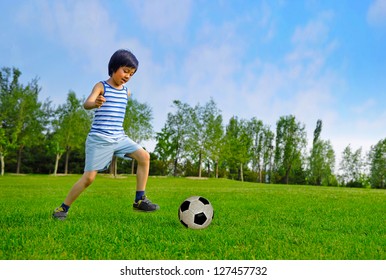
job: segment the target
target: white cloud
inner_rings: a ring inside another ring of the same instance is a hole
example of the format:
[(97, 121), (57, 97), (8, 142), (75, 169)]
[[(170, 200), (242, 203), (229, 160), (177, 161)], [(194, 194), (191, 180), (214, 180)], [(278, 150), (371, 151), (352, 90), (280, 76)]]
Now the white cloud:
[(103, 69), (106, 74), (106, 61), (115, 48), (117, 27), (112, 20), (105, 7), (98, 1), (75, 1), (71, 0), (67, 1), (52, 1), (42, 0), (34, 2), (27, 2), (20, 9), (17, 19), (18, 23), (22, 25), (26, 28), (33, 28), (35, 32), (44, 32), (51, 41), (63, 46), (74, 60), (81, 61), (80, 65), (93, 71), (96, 69)]
[(361, 131), (369, 136), (378, 136), (379, 140), (384, 138), (385, 136), (386, 138), (386, 125), (385, 121), (386, 117), (386, 110), (384, 110), (384, 111), (377, 114), (374, 117), (370, 118), (367, 116), (360, 118), (356, 121), (356, 126), (358, 130), (356, 131)]
[(328, 24), (330, 20), (334, 17), (332, 12), (323, 12), (316, 18), (307, 23), (307, 25), (303, 26), (299, 26), (296, 28), (292, 37), (292, 42), (297, 45), (308, 44), (306, 45), (314, 44), (318, 45), (324, 42), (328, 39), (329, 32), (329, 28)]
[(351, 109), (353, 113), (358, 114), (362, 114), (372, 109), (376, 104), (376, 100), (373, 98), (371, 98), (363, 102), (359, 105), (353, 106)]
[[(191, 1), (169, 1), (155, 0), (141, 1), (127, 0), (122, 7), (135, 13), (122, 30), (120, 24), (103, 1), (42, 1), (27, 2), (19, 11), (18, 22), (26, 28), (34, 28), (49, 35), (52, 41), (65, 46), (80, 66), (96, 72), (97, 79), (106, 75), (107, 61), (114, 50), (121, 47), (132, 49), (140, 61), (140, 68), (128, 85), (139, 102), (148, 102), (154, 113), (154, 127), (158, 132), (164, 123), (173, 100), (178, 99), (193, 106), (197, 103), (205, 104), (212, 96), (223, 113), (224, 125), (233, 114), (243, 118), (258, 117), (274, 130), (276, 121), (283, 115), (294, 114), (299, 121), (305, 123), (310, 138), (318, 118), (323, 120), (322, 138), (331, 140), (338, 153), (349, 144), (367, 146), (376, 133), (381, 134), (386, 128), (382, 121), (366, 121), (362, 118), (374, 103), (370, 101), (353, 110), (358, 115), (355, 119), (343, 118), (339, 108), (339, 94), (345, 82), (343, 77), (328, 62), (339, 47), (339, 42), (330, 35), (334, 16), (332, 12), (323, 12), (301, 25), (294, 27), (290, 41), (282, 44), (292, 43), (285, 54), (277, 52), (274, 62), (259, 52), (259, 45), (252, 57), (248, 51), (253, 48), (250, 42), (268, 43), (276, 39), (276, 13), (266, 0), (241, 14), (238, 18), (224, 19), (220, 24), (210, 19), (201, 21), (188, 32), (193, 6)], [(369, 20), (383, 14), (386, 0), (374, 2), (369, 11)], [(148, 32), (146, 36), (135, 36), (126, 29), (132, 19), (141, 32)], [(148, 38), (154, 39), (154, 46), (147, 45)], [(366, 132), (360, 138), (357, 134), (359, 128)], [(187, 33), (192, 40), (188, 44), (184, 40)], [(91, 86), (87, 81), (83, 80), (88, 91)], [(386, 120), (385, 114), (376, 120)], [(159, 42), (162, 52), (155, 47)], [(88, 75), (84, 78), (96, 82)], [(178, 47), (167, 47), (174, 44)], [(57, 86), (51, 84), (51, 89)]]
[(170, 41), (174, 42), (182, 40), (186, 26), (189, 21), (191, 14), (192, 0), (148, 0), (144, 1), (128, 0), (129, 7), (135, 11), (137, 15), (137, 18), (146, 29), (159, 36), (159, 39), (164, 42)]
[[(266, 61), (264, 57), (255, 57), (247, 62), (242, 63), (244, 50), (247, 43), (239, 37), (237, 24), (233, 25), (229, 22), (219, 26), (204, 25), (199, 36), (203, 44), (191, 48), (185, 59), (182, 74), (186, 77), (186, 82), (173, 90), (176, 95), (180, 91), (179, 98), (191, 104), (207, 102), (212, 96), (222, 111), (225, 123), (233, 114), (243, 118), (257, 117), (273, 127), (280, 116), (293, 114), (302, 122), (306, 122), (307, 128), (312, 131), (318, 118), (324, 119), (325, 124), (332, 124), (336, 121), (337, 115), (333, 90), (337, 88), (341, 82), (333, 70), (327, 67), (326, 60), (336, 50), (338, 43), (329, 37), (329, 26), (332, 16), (331, 12), (326, 12), (302, 26), (297, 27), (292, 38), (293, 48), (274, 64)], [(313, 38), (308, 38), (308, 34), (312, 34)]]
[(258, 20), (257, 24), (260, 28), (263, 37), (263, 41), (267, 42), (269, 41), (275, 36), (276, 32), (276, 24), (275, 19), (272, 14), (272, 10), (271, 6), (266, 3), (268, 2), (263, 1), (260, 5), (259, 11), (257, 16), (254, 17)]
[(370, 6), (367, 13), (367, 19), (370, 24), (376, 26), (382, 26), (386, 27), (386, 0), (374, 0), (372, 4)]

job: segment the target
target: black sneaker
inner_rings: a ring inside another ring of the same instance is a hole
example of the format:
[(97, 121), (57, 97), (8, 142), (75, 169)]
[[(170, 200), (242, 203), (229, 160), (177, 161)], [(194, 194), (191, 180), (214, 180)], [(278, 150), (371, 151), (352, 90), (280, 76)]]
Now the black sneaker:
[(54, 211), (52, 215), (53, 218), (60, 220), (65, 220), (67, 216), (68, 213), (64, 210), (64, 208), (60, 206), (61, 207), (57, 207)]
[(152, 203), (146, 196), (142, 196), (142, 199), (137, 202), (133, 203), (133, 209), (136, 210), (147, 212), (152, 212), (160, 209), (159, 205)]

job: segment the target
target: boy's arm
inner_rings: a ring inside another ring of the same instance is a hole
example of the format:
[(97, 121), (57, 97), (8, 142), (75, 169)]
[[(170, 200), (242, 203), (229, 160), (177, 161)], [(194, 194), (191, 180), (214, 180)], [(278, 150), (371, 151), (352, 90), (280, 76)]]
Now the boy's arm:
[(103, 96), (104, 92), (104, 88), (102, 83), (100, 82), (96, 84), (92, 90), (92, 91), (89, 96), (83, 104), (84, 108), (88, 110), (101, 107), (102, 105), (106, 100)]

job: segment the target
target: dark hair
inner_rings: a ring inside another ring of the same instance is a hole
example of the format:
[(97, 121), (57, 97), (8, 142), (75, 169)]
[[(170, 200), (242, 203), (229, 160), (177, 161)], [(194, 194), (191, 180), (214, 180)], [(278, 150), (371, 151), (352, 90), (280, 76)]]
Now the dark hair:
[(120, 49), (115, 52), (111, 57), (108, 66), (108, 72), (109, 76), (110, 76), (119, 69), (119, 68), (124, 66), (137, 69), (138, 67), (138, 61), (134, 54), (128, 50), (122, 49)]

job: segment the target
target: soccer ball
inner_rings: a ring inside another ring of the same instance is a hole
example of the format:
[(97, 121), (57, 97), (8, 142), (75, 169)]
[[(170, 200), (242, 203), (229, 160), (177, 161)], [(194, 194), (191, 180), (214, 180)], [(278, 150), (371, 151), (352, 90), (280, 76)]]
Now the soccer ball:
[(187, 228), (196, 229), (203, 229), (207, 227), (212, 221), (214, 214), (213, 208), (210, 202), (206, 198), (199, 196), (193, 196), (188, 198), (180, 205), (178, 214), (180, 222)]

